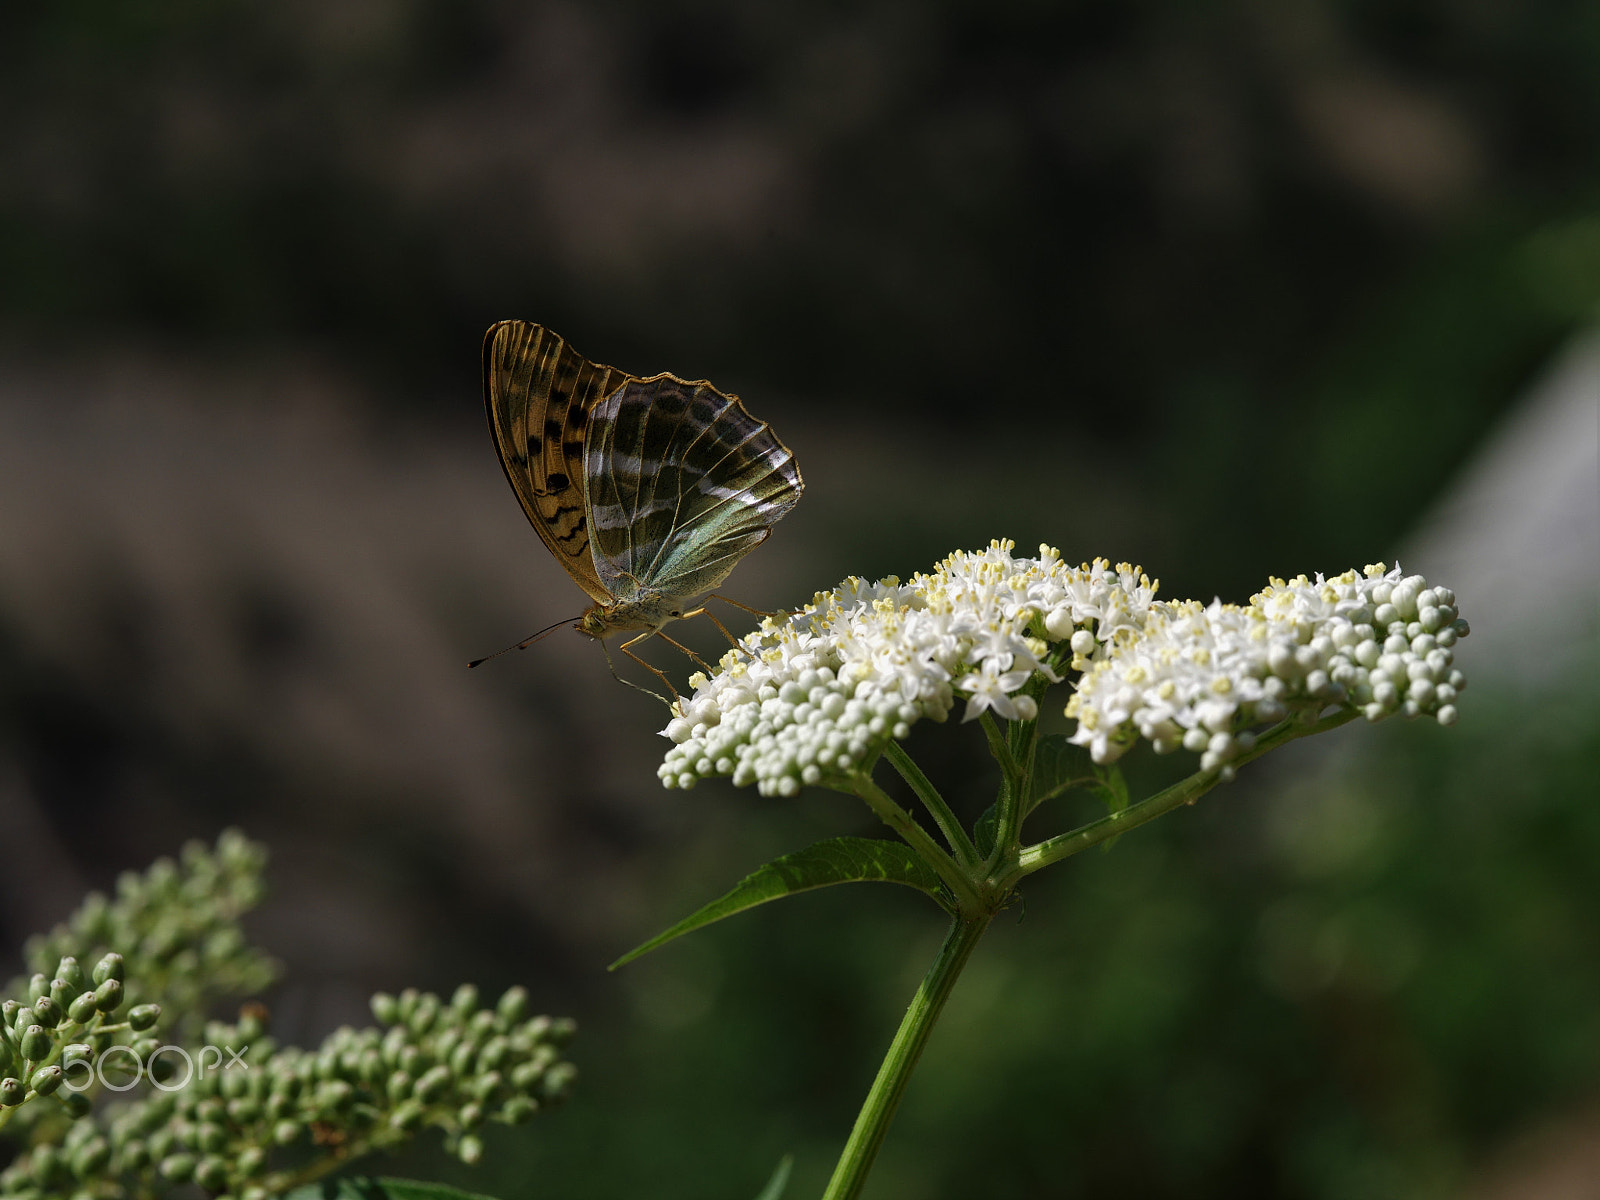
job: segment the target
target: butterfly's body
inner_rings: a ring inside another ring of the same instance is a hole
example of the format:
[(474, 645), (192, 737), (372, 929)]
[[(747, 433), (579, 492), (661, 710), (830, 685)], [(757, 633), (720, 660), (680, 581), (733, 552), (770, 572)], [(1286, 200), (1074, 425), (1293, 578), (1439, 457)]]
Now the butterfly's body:
[(641, 378), (585, 360), (548, 329), (530, 323), (506, 320), (490, 328), (484, 346), (486, 408), (503, 468), (536, 532), (594, 602), (574, 627), (597, 640), (625, 632), (639, 634), (622, 648), (656, 633), (668, 622), (701, 611), (695, 608), (796, 503), (804, 486), (791, 452), (735, 398), (702, 381), (688, 381), (669, 374)]
[(622, 600), (610, 605), (594, 604), (573, 624), (575, 629), (596, 639), (604, 639), (618, 633), (641, 631), (657, 632), (670, 621), (683, 618), (682, 602), (674, 601), (658, 592), (652, 592), (632, 599)]

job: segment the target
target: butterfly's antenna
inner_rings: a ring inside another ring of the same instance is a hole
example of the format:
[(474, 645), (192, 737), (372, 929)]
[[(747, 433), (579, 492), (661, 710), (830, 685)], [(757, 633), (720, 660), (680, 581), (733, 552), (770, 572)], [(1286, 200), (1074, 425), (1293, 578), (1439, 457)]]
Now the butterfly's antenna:
[(474, 668), (494, 658), (514, 650), (521, 650), (541, 640), (557, 629), (573, 622), (580, 618), (569, 618), (555, 622), (520, 642), (487, 656), (472, 661), (467, 664), (469, 669)]

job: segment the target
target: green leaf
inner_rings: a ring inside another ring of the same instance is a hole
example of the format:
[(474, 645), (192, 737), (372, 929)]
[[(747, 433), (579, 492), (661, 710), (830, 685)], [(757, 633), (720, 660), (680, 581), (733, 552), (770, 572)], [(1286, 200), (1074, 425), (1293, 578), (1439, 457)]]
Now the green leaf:
[[(1127, 808), (1129, 803), (1129, 792), (1125, 778), (1117, 765), (1113, 764), (1105, 767), (1095, 767), (1098, 780), (1091, 789), (1106, 802), (1109, 812), (1114, 813), (1120, 812)], [(1103, 842), (1101, 846), (1102, 852), (1107, 852), (1120, 840), (1121, 834), (1117, 834)]]
[(1086, 747), (1071, 742), (1066, 735), (1052, 734), (1039, 738), (1035, 754), (1032, 795), (1029, 805), (1030, 811), (1039, 804), (1071, 789), (1091, 785), (1098, 781), (1099, 770), (1093, 762)]
[(613, 970), (680, 936), (760, 904), (792, 894), (841, 883), (871, 881), (898, 883), (919, 889), (942, 903), (938, 873), (904, 844), (893, 841), (852, 837), (832, 838), (766, 863), (725, 894), (612, 963)]
[(997, 829), (999, 810), (998, 803), (993, 803), (985, 810), (974, 824), (973, 837), (975, 847), (980, 857), (986, 859), (993, 852)]
[(794, 1161), (792, 1154), (783, 1157), (766, 1185), (754, 1200), (780, 1200), (787, 1186)]
[(388, 1178), (377, 1179), (361, 1177), (350, 1177), (307, 1185), (286, 1194), (283, 1200), (493, 1200), (493, 1198), (437, 1184)]

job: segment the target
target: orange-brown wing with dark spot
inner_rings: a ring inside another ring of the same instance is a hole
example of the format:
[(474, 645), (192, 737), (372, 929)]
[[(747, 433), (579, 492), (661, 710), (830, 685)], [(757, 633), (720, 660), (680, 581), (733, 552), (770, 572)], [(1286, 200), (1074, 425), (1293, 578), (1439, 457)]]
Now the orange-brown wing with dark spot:
[(503, 469), (524, 510), (542, 540), (579, 585), (596, 601), (610, 604), (615, 598), (598, 576), (590, 548), (589, 516), (585, 498), (585, 432), (591, 412), (598, 404), (632, 378), (624, 372), (586, 360), (549, 329), (533, 323), (513, 320), (498, 322), (486, 332), (484, 344), (484, 385), (487, 416)]

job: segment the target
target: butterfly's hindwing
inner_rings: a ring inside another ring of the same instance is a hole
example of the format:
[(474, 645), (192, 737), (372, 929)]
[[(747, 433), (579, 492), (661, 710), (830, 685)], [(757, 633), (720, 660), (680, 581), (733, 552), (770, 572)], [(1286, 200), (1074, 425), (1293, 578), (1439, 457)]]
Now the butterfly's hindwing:
[(599, 404), (592, 415), (586, 470), (595, 565), (600, 579), (617, 597), (629, 597), (645, 589), (688, 600), (713, 589), (798, 501), (803, 485), (792, 454), (765, 424), (749, 416), (735, 397), (724, 395), (706, 382), (685, 382), (669, 375), (631, 380)]
[(615, 598), (597, 573), (590, 549), (590, 518), (584, 497), (585, 433), (595, 407), (631, 377), (616, 369), (587, 361), (549, 329), (523, 321), (503, 321), (490, 328), (484, 342), (485, 401), (489, 421), (504, 471), (533, 526), (557, 559), (592, 598), (605, 604)]

